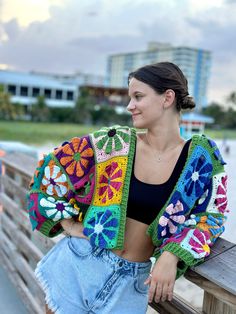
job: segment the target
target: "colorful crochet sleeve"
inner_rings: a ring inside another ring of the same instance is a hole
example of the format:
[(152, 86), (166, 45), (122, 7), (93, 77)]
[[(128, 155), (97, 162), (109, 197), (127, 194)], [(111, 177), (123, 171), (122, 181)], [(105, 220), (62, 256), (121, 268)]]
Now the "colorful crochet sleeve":
[(90, 141), (89, 136), (80, 137), (75, 137), (69, 142), (65, 142), (59, 147), (49, 154), (44, 156), (39, 162), (30, 185), (30, 190), (28, 194), (28, 211), (32, 227), (32, 230), (37, 230), (46, 236), (53, 237), (59, 234), (63, 231), (60, 221), (66, 219), (73, 218), (82, 222), (86, 211), (91, 201), (93, 190), (93, 173), (94, 165), (93, 150)]
[[(169, 251), (179, 257), (180, 261), (178, 264), (177, 274), (177, 278), (184, 274), (188, 267), (193, 266), (204, 261), (204, 260), (210, 253), (210, 249), (216, 240), (224, 231), (224, 224), (226, 220), (225, 212), (228, 212), (227, 207), (227, 199), (226, 192), (227, 176), (224, 170), (224, 162), (215, 143), (212, 141), (207, 139), (212, 160), (212, 168), (211, 175), (208, 180), (202, 179), (204, 183), (203, 193), (201, 194), (190, 213), (183, 218), (178, 226), (171, 236), (164, 239), (162, 246), (161, 244), (159, 254), (165, 251)], [(188, 191), (201, 188), (197, 185), (197, 181), (201, 178), (201, 174), (206, 171), (204, 164), (202, 164), (197, 171), (195, 170), (191, 175), (191, 180), (187, 182), (188, 186)], [(173, 209), (177, 216), (181, 206), (182, 205), (177, 202)], [(180, 218), (176, 216), (172, 216), (172, 219)]]

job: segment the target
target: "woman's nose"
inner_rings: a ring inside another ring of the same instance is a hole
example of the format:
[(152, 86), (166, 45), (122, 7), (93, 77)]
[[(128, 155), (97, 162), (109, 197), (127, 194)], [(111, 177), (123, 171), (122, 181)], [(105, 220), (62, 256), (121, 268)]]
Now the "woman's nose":
[(134, 109), (135, 109), (135, 105), (133, 101), (131, 100), (130, 100), (127, 106), (127, 110), (130, 111)]

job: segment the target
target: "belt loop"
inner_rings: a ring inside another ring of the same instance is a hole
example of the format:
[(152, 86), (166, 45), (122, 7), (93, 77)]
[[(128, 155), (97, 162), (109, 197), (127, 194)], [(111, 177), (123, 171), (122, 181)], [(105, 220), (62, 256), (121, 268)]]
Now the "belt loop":
[(134, 277), (137, 277), (139, 272), (139, 265), (137, 264), (135, 264), (133, 268), (135, 269), (133, 269), (134, 275)]
[(94, 256), (98, 256), (102, 250), (102, 249), (98, 247), (94, 247), (93, 250), (93, 252), (92, 252)]

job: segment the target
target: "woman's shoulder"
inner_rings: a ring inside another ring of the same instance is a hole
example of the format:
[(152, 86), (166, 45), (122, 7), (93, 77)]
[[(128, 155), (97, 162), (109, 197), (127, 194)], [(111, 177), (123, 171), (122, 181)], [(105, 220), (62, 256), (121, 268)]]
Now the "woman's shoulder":
[(226, 163), (223, 158), (219, 148), (218, 149), (217, 141), (214, 140), (208, 136), (204, 134), (196, 134), (191, 137), (192, 142), (196, 144), (196, 147), (201, 147), (200, 151), (201, 155), (203, 154), (206, 156), (210, 156), (211, 161), (213, 165), (214, 169), (217, 169), (217, 171), (221, 171)]
[(193, 134), (190, 139), (191, 141), (192, 142), (202, 146), (206, 148), (207, 150), (213, 147), (217, 147), (217, 145), (215, 141), (205, 134)]

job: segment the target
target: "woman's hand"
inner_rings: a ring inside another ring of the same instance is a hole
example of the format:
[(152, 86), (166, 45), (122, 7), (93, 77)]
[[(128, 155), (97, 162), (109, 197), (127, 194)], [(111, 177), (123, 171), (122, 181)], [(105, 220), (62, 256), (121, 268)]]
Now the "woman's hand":
[(179, 258), (173, 254), (167, 251), (164, 251), (155, 264), (151, 273), (147, 280), (143, 283), (150, 285), (149, 292), (149, 303), (153, 301), (153, 297), (157, 304), (160, 300), (164, 302), (167, 298), (170, 302), (173, 297), (173, 292), (174, 286), (177, 270), (177, 265)]
[(65, 219), (60, 222), (67, 235), (73, 236), (76, 237), (84, 238), (88, 239), (85, 235), (84, 237), (83, 230), (84, 228), (81, 222), (77, 222), (72, 219)]

